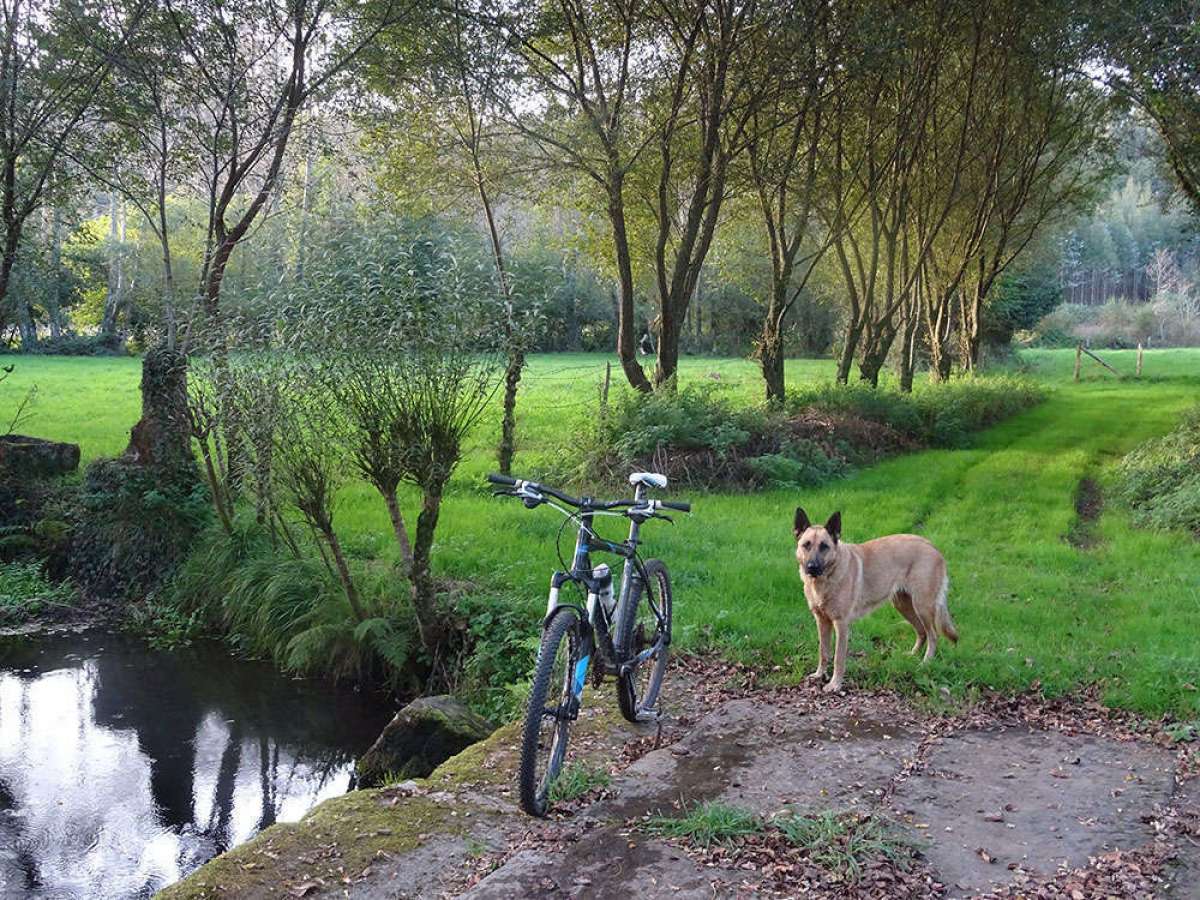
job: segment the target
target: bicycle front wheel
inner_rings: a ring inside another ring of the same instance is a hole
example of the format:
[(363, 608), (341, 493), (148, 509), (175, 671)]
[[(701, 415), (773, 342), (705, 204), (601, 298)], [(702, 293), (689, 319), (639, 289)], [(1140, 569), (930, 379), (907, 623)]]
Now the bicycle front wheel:
[(618, 699), (623, 716), (632, 723), (653, 719), (666, 669), (671, 635), (672, 597), (670, 579), (666, 565), (660, 560), (653, 559), (644, 564), (644, 577), (634, 578), (617, 614), (618, 623), (616, 648), (621, 658), (622, 672), (618, 679)]
[(581, 659), (579, 615), (572, 607), (562, 607), (552, 619), (542, 638), (525, 716), (519, 774), (520, 806), (531, 815), (544, 818), (548, 810), (552, 788), (561, 771), (566, 754), (570, 726), (579, 709), (575, 690)]

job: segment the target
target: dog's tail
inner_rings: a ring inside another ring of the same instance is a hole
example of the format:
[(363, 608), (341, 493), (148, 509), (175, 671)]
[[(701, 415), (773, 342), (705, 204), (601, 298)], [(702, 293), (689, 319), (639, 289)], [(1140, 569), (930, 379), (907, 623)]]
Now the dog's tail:
[(957, 642), (959, 636), (952, 618), (948, 609), (947, 598), (949, 586), (949, 580), (948, 575), (944, 575), (938, 593), (935, 606), (935, 624), (939, 632), (952, 642)]

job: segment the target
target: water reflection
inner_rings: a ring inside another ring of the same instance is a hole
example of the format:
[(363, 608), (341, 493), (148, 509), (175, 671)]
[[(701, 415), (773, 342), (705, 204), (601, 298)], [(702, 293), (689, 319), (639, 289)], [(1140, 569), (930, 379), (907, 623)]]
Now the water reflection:
[(160, 654), (132, 641), (108, 635), (74, 635), (67, 637), (0, 640), (0, 898), (146, 898), (215, 854), (243, 841), (275, 821), (294, 821), (319, 801), (348, 789), (354, 756), (363, 751), (386, 721), (388, 704), (317, 682), (284, 679), (265, 665), (232, 661), (212, 649)]

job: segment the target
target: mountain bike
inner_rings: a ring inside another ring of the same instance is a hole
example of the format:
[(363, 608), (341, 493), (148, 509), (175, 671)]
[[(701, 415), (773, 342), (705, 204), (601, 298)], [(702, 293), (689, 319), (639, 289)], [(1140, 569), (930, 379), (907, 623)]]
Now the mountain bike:
[[(545, 817), (550, 804), (552, 788), (563, 767), (571, 724), (578, 718), (590, 667), (593, 683), (598, 686), (607, 674), (616, 678), (618, 702), (623, 716), (633, 723), (654, 720), (671, 642), (672, 596), (668, 567), (659, 559), (643, 560), (639, 552), (641, 526), (652, 519), (674, 521), (661, 510), (690, 511), (690, 503), (650, 499), (649, 489), (666, 489), (667, 476), (645, 472), (632, 474), (628, 480), (634, 488), (634, 499), (604, 501), (591, 497), (576, 498), (542, 484), (491, 474), (487, 481), (508, 488), (494, 494), (519, 498), (529, 510), (547, 504), (565, 516), (556, 541), (561, 569), (552, 575), (541, 641), (524, 721), (519, 774), (519, 795), (522, 808), (532, 816)], [(596, 516), (621, 516), (630, 520), (628, 537), (620, 543), (601, 538), (593, 528)], [(625, 559), (618, 589), (614, 594), (613, 573), (606, 563), (592, 567), (592, 552), (610, 553)], [(568, 565), (561, 553), (561, 538), (568, 523), (578, 523), (572, 562)], [(567, 585), (577, 586), (582, 603), (563, 601), (560, 590)]]

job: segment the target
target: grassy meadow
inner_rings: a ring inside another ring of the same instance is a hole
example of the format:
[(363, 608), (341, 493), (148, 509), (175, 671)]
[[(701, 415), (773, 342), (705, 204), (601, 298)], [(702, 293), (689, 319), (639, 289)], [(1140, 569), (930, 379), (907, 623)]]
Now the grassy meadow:
[[(1200, 544), (1190, 534), (1153, 532), (1132, 527), (1129, 510), (1110, 500), (1095, 523), (1077, 522), (1074, 496), (1083, 477), (1110, 485), (1112, 464), (1138, 443), (1169, 430), (1200, 397), (1200, 350), (1148, 351), (1143, 379), (1133, 380), (1134, 352), (1108, 352), (1104, 358), (1131, 377), (1118, 380), (1086, 359), (1083, 383), (1071, 383), (1074, 351), (1026, 351), (1019, 364), (1048, 386), (1047, 401), (983, 433), (966, 449), (928, 451), (896, 458), (815, 490), (693, 494), (694, 512), (672, 526), (653, 522), (644, 530), (645, 552), (668, 560), (675, 584), (677, 639), (685, 648), (713, 645), (739, 657), (779, 666), (784, 677), (802, 677), (814, 664), (817, 643), (792, 556), (791, 518), (800, 503), (816, 518), (841, 508), (846, 540), (857, 541), (892, 532), (916, 531), (932, 539), (948, 558), (952, 582), (950, 605), (963, 639), (922, 668), (908, 654), (912, 629), (892, 610), (882, 610), (855, 628), (849, 683), (899, 686), (932, 696), (964, 696), (983, 688), (1019, 690), (1038, 682), (1048, 694), (1099, 681), (1107, 702), (1151, 714), (1200, 716)], [(493, 465), (499, 410), (479, 427), (445, 506), (434, 558), (440, 576), (469, 581), (501, 602), (540, 608), (555, 560), (554, 539), (561, 520), (551, 509), (528, 511), (514, 502), (492, 498), (481, 478)], [(137, 359), (20, 357), (0, 397), (0, 428), (25, 387), (36, 383), (39, 395), (23, 432), (80, 443), (85, 460), (121, 451), (139, 410)], [(605, 359), (600, 355), (558, 354), (532, 358), (519, 399), (517, 475), (545, 470), (580, 439), (581, 424), (595, 414)], [(356, 484), (345, 490), (335, 520), (353, 556), (389, 561), (394, 553), (385, 510), (369, 487)], [(758, 402), (762, 384), (751, 361), (690, 358), (681, 365), (682, 380), (710, 380), (747, 402)], [(793, 360), (786, 371), (791, 386), (833, 377), (831, 360)], [(414, 497), (408, 495), (405, 510), (415, 519)], [(1067, 540), (1088, 530), (1088, 541)]]

